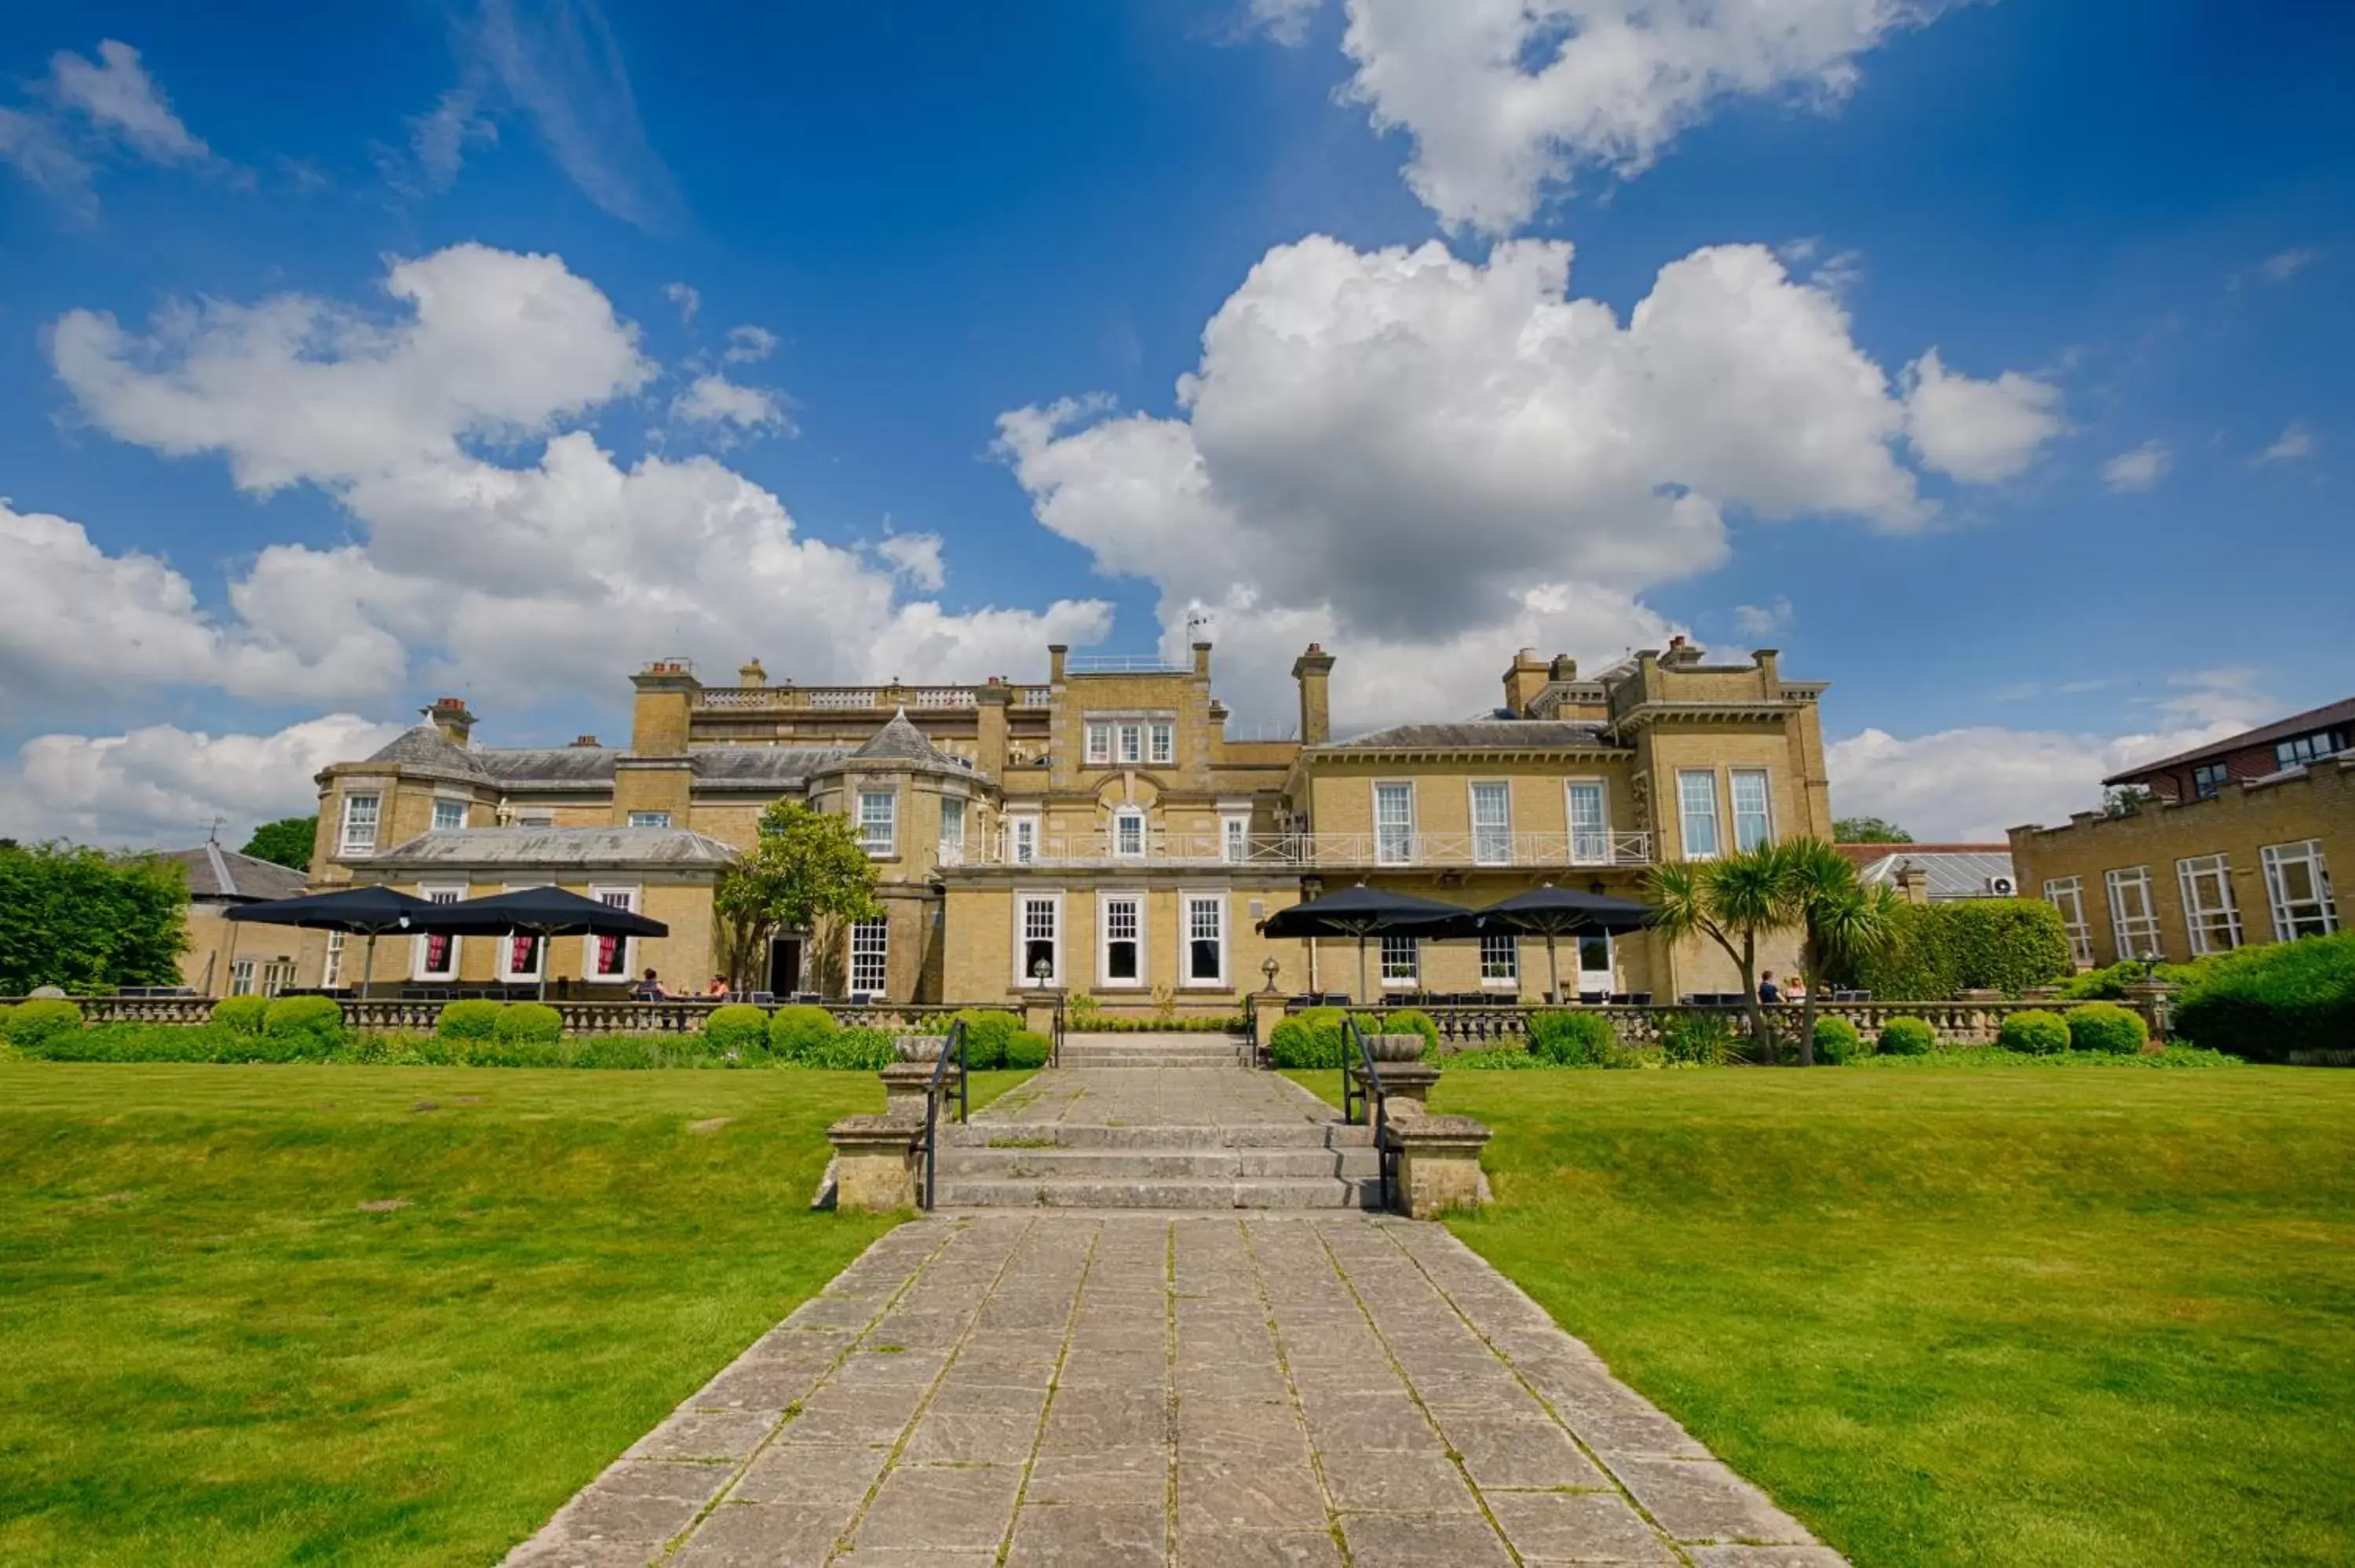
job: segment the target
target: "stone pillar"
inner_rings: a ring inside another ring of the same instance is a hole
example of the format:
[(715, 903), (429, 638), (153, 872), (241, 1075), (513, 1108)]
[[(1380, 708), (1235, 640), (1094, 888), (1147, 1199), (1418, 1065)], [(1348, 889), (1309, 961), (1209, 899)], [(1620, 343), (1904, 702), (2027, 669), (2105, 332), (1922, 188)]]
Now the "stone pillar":
[(838, 1210), (871, 1213), (894, 1213), (916, 1207), (922, 1121), (910, 1122), (889, 1116), (866, 1115), (843, 1118), (829, 1128), (828, 1138), (835, 1150), (836, 1202)]
[(886, 1067), (879, 1073), (885, 1088), (887, 1099), (886, 1117), (895, 1121), (921, 1123), (924, 1119), (936, 1063), (926, 1061), (901, 1061)]
[(1394, 1118), (1426, 1115), (1428, 1094), (1441, 1075), (1441, 1068), (1417, 1062), (1382, 1062), (1380, 1066), (1389, 1116)]
[(1273, 1031), (1285, 1019), (1286, 1013), (1282, 997), (1274, 992), (1264, 992), (1256, 997), (1252, 1012), (1254, 1044), (1258, 1062), (1267, 1062)]
[(2173, 988), (2162, 982), (2146, 980), (2128, 984), (2126, 988), (2126, 1004), (2141, 1014), (2149, 1029), (2152, 1042), (2163, 1044), (2171, 1040), (2171, 1025)]
[(1063, 995), (1060, 988), (1042, 988), (1026, 991), (1023, 996), (1020, 1009), (1024, 1030), (1038, 1033), (1052, 1041), (1056, 1009)]
[[(988, 682), (975, 689), (976, 718), (976, 772), (992, 780), (1001, 779), (1007, 763), (1010, 706), (1015, 691), (1000, 677), (992, 676)], [(968, 823), (968, 834), (976, 833), (978, 823)]]
[(1491, 1136), (1490, 1129), (1469, 1118), (1438, 1115), (1400, 1117), (1389, 1128), (1400, 1150), (1396, 1202), (1400, 1212), (1416, 1219), (1433, 1219), (1447, 1211), (1477, 1208), (1487, 1201), (1486, 1182), (1479, 1163), (1480, 1151)]

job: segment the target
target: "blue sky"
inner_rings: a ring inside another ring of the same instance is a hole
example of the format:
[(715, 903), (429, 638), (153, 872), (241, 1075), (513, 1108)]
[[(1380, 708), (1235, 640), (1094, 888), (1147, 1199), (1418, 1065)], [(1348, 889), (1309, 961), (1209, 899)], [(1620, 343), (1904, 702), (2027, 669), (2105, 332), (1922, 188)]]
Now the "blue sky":
[(444, 689), (468, 694), (494, 744), (624, 732), (629, 668), (681, 651), (723, 676), (747, 655), (805, 682), (1037, 675), (1050, 639), (1124, 652), (1170, 646), (1203, 613), (1245, 729), (1286, 720), (1289, 658), (1312, 636), (1335, 649), (1343, 723), (1460, 714), (1488, 704), (1516, 645), (1600, 662), (1679, 630), (1725, 651), (1780, 645), (1787, 672), (1826, 680), (1837, 804), (1939, 833), (1983, 833), (2089, 803), (2105, 770), (2350, 689), (2346, 486), (2355, 407), (2336, 371), (2355, 352), (2355, 109), (2338, 83), (2355, 15), (2320, 0), (1951, 4), (1799, 0), (1748, 8), (1554, 0), (1430, 7), (1407, 0), (688, 8), (495, 0), (451, 8), (83, 6), (0, 19), (0, 832), (165, 843), (303, 806), (314, 768), (367, 746)]

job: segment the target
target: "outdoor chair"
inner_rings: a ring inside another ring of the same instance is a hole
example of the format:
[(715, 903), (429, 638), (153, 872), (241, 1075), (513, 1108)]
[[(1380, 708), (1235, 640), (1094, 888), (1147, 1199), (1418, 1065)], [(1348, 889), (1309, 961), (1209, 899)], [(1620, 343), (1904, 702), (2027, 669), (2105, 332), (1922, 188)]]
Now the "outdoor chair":
[(1608, 993), (1603, 991), (1582, 991), (1578, 993), (1580, 1003), (1587, 1005), (1599, 1005), (1604, 1002)]

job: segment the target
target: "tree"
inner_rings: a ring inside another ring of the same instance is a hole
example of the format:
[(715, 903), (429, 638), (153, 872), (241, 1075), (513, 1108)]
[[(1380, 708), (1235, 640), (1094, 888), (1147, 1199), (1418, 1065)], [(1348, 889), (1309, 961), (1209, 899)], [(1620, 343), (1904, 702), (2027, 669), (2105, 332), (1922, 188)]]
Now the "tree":
[(258, 825), (241, 851), (243, 854), (307, 873), (311, 868), (318, 819), (315, 815), (287, 818)]
[(51, 843), (0, 847), (0, 994), (21, 994), (46, 984), (85, 993), (103, 993), (125, 985), (170, 985), (179, 980), (177, 959), (187, 944), (184, 916), (189, 895), (186, 873), (177, 863), (152, 856), (112, 856), (91, 848)]
[(1911, 843), (1915, 842), (1913, 836), (1904, 829), (1876, 816), (1858, 816), (1837, 819), (1833, 825), (1834, 841), (1842, 843)]
[(875, 871), (854, 826), (847, 818), (817, 811), (797, 801), (779, 799), (762, 812), (753, 850), (723, 871), (715, 890), (714, 907), (720, 936), (719, 961), (732, 986), (747, 988), (777, 931), (807, 929), (828, 937), (837, 922), (875, 917), (883, 912), (875, 894)]
[(2105, 818), (2115, 819), (2137, 815), (2158, 803), (2158, 798), (2148, 787), (2137, 784), (2126, 784), (2105, 790), (2103, 810)]
[(1718, 860), (1663, 863), (1653, 868), (1648, 878), (1651, 898), (1661, 908), (1657, 928), (1672, 941), (1693, 936), (1707, 936), (1732, 958), (1740, 970), (1753, 1043), (1763, 1062), (1774, 1059), (1756, 981), (1757, 948), (1762, 937), (1797, 924), (1798, 911), (1785, 855), (1776, 845), (1767, 844)]
[(1799, 1041), (1799, 1061), (1804, 1067), (1814, 1065), (1814, 1029), (1818, 1001), (1829, 970), (1884, 950), (1895, 940), (1899, 898), (1887, 885), (1868, 888), (1859, 883), (1854, 865), (1830, 844), (1815, 839), (1787, 841), (1777, 848), (1803, 936), (1801, 956), (1805, 990)]

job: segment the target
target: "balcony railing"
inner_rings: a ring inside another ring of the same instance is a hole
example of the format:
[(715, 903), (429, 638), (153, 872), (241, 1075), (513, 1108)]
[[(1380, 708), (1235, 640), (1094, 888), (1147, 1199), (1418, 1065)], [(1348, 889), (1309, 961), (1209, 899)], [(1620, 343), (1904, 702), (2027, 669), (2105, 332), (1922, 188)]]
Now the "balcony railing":
[[(704, 688), (695, 699), (700, 709), (745, 711), (788, 710), (848, 711), (884, 709), (900, 705), (917, 710), (966, 710), (977, 706), (976, 688), (971, 686), (856, 687), (821, 686), (714, 687)], [(1014, 706), (1042, 707), (1051, 705), (1052, 687), (1042, 685), (1014, 686)]]
[(1593, 831), (1570, 833), (1311, 832), (1247, 836), (1232, 842), (1220, 833), (1146, 832), (1140, 838), (1097, 831), (1073, 834), (1040, 833), (1028, 859), (1018, 857), (1012, 837), (1001, 834), (996, 842), (967, 847), (966, 863), (987, 865), (1030, 864), (1047, 868), (1133, 864), (1237, 864), (1259, 868), (1316, 871), (1368, 870), (1602, 868), (1648, 864), (1652, 859), (1650, 835), (1641, 832)]

